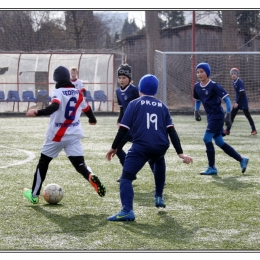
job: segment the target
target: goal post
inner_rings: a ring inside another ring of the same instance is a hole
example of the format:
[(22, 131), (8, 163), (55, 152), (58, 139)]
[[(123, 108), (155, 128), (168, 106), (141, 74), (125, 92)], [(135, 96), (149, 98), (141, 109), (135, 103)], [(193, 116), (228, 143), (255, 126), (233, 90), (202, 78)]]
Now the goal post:
[(249, 101), (249, 109), (259, 108), (260, 88), (260, 52), (165, 52), (156, 50), (154, 57), (155, 75), (158, 77), (160, 86), (157, 97), (165, 103), (170, 110), (193, 110), (194, 103), (192, 95), (194, 84), (198, 81), (196, 75), (195, 66), (201, 62), (205, 62), (209, 63), (211, 70), (210, 78), (218, 83), (228, 91), (232, 104), (235, 100), (235, 93), (230, 75), (230, 69), (234, 67), (239, 68), (239, 77), (243, 80)]

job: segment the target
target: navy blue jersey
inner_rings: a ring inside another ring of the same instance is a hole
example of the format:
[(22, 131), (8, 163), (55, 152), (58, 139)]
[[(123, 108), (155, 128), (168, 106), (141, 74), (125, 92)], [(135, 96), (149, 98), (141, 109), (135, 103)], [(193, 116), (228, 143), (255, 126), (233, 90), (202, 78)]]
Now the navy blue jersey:
[(193, 96), (195, 100), (201, 101), (204, 107), (207, 117), (208, 120), (213, 119), (223, 119), (224, 115), (224, 111), (222, 106), (221, 103), (224, 98), (229, 95), (222, 87), (221, 85), (211, 80), (204, 86), (201, 86), (200, 82), (197, 82), (194, 86), (194, 91)]
[(123, 108), (123, 113), (124, 113), (130, 101), (131, 101), (139, 97), (139, 91), (137, 87), (132, 84), (129, 84), (125, 89), (121, 89), (120, 86), (116, 91), (117, 98), (118, 102), (118, 106)]
[(131, 130), (132, 135), (133, 139), (132, 142), (134, 147), (135, 147), (140, 151), (146, 152), (149, 151), (152, 153), (157, 153), (158, 151), (168, 149), (170, 144), (169, 141), (167, 128), (173, 126), (172, 120), (168, 109), (165, 104), (161, 101), (152, 96), (142, 96), (130, 102), (121, 121), (120, 125), (127, 128)]
[(238, 105), (239, 109), (243, 110), (244, 109), (248, 109), (248, 101), (246, 93), (245, 88), (243, 81), (239, 78), (238, 77), (236, 81), (233, 81), (233, 85), (236, 95), (236, 99), (235, 103), (237, 103), (240, 93), (240, 92), (244, 91), (244, 94), (240, 99), (238, 103)]

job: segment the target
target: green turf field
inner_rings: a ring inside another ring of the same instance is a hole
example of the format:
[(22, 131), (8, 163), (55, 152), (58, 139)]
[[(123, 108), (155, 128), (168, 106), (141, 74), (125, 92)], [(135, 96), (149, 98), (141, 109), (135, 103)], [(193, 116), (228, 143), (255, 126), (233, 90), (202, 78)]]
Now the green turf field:
[[(166, 209), (158, 209), (153, 205), (154, 185), (153, 176), (148, 165), (143, 168), (133, 183), (135, 192), (134, 209), (136, 217), (135, 222), (108, 222), (107, 217), (118, 212), (121, 208), (119, 197), (119, 187), (116, 181), (121, 173), (121, 166), (116, 156), (110, 163), (105, 158), (117, 131), (116, 117), (97, 116), (98, 123), (95, 127), (88, 124), (87, 117), (83, 116), (81, 120), (86, 136), (82, 141), (85, 152), (86, 161), (107, 187), (107, 195), (102, 198), (97, 195), (91, 185), (73, 168), (63, 152), (51, 162), (48, 174), (43, 186), (53, 182), (59, 184), (64, 190), (63, 200), (57, 205), (49, 205), (41, 198), (40, 205), (31, 205), (22, 195), (22, 187), (31, 188), (34, 173), (49, 120), (48, 118), (1, 118), (0, 167), (0, 250), (144, 250), (192, 250), (260, 250), (260, 209), (259, 205), (260, 189), (260, 133), (254, 137), (250, 135), (250, 129), (246, 118), (240, 114), (236, 118), (230, 135), (224, 139), (239, 152), (250, 159), (247, 171), (242, 175), (239, 163), (216, 147), (216, 165), (220, 174), (216, 176), (200, 176), (199, 172), (205, 169), (207, 162), (204, 144), (202, 140), (207, 119), (202, 115), (202, 122), (196, 122), (193, 116), (173, 116), (173, 121), (181, 140), (184, 153), (191, 155), (195, 161), (192, 165), (183, 164), (171, 146), (167, 153), (167, 183), (164, 194)], [(260, 132), (260, 115), (253, 115), (256, 126)], [(126, 144), (125, 149), (129, 148), (131, 144)]]

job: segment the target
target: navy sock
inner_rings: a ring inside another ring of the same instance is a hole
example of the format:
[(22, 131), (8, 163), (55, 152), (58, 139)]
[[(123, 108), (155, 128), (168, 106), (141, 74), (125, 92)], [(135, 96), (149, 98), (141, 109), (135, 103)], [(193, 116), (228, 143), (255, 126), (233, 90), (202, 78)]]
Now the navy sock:
[(134, 192), (132, 184), (132, 180), (125, 179), (121, 179), (120, 184), (120, 193), (121, 203), (124, 210), (128, 212), (128, 211), (133, 210), (133, 206)]
[(242, 160), (242, 156), (235, 151), (234, 148), (233, 148), (229, 145), (226, 143), (224, 143), (224, 145), (220, 147), (223, 151), (231, 157), (232, 157), (236, 160), (240, 162)]
[(205, 143), (206, 147), (206, 151), (208, 159), (208, 162), (209, 166), (214, 168), (215, 166), (215, 151), (214, 146), (212, 142), (208, 142), (210, 143)]

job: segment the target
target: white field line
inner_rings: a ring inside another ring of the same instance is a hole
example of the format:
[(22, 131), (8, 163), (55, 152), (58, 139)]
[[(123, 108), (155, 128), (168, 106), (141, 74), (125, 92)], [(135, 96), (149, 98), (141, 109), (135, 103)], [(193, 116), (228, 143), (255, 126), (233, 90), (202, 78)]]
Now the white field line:
[(0, 166), (0, 168), (7, 168), (12, 166), (24, 164), (31, 161), (35, 158), (35, 154), (34, 153), (29, 151), (16, 148), (12, 148), (3, 146), (0, 146), (2, 148), (8, 149), (12, 149), (23, 152), (29, 156), (24, 160), (20, 161), (19, 161), (15, 163), (4, 166)]

